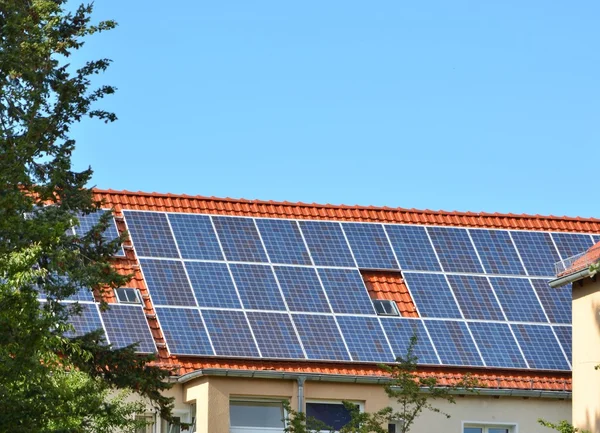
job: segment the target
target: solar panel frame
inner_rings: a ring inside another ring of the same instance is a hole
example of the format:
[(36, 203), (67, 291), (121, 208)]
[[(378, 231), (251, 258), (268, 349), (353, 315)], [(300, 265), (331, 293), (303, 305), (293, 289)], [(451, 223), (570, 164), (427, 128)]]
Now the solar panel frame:
[(556, 370), (570, 370), (570, 367), (561, 348), (560, 344), (552, 330), (552, 326), (546, 325), (522, 324), (510, 324), (513, 331), (531, 369)]
[(549, 285), (547, 280), (539, 279), (530, 279), (530, 282), (533, 286), (539, 298), (545, 312), (551, 323), (558, 323), (571, 324), (572, 318), (572, 298), (571, 283), (560, 287), (552, 288)]
[(252, 218), (221, 216), (213, 216), (212, 219), (219, 239), (227, 261), (259, 263), (266, 263), (269, 261), (261, 240), (260, 235)]
[(312, 268), (304, 267), (274, 266), (275, 273), (283, 294), (287, 305), (290, 311), (303, 312), (314, 312), (331, 313), (331, 309), (323, 288), (321, 285), (316, 269)]
[(508, 323), (478, 322), (466, 322), (485, 362), (487, 367), (510, 368), (528, 368), (527, 364)]
[(196, 299), (199, 307), (230, 308), (242, 308), (239, 297), (227, 264), (215, 262), (194, 262), (186, 261), (184, 265)]
[(447, 279), (459, 305), (461, 311), (466, 319), (493, 320), (505, 320), (502, 310), (494, 294), (492, 287), (486, 277), (470, 275), (447, 275)]
[(520, 322), (531, 322), (548, 323), (548, 320), (532, 286), (528, 278), (524, 278), (494, 277), (490, 276), (489, 280), (499, 300), (505, 314), (509, 321)]
[(290, 317), (287, 313), (248, 312), (247, 317), (259, 348), (263, 358), (305, 359), (304, 352)]
[(238, 292), (242, 302), (243, 308), (250, 309), (276, 311), (286, 311), (286, 306), (278, 286), (272, 267), (270, 266), (251, 264), (237, 264), (230, 264), (230, 269)]
[(550, 234), (563, 261), (564, 260), (578, 254), (585, 252), (594, 245), (592, 238), (589, 234), (567, 233), (562, 232), (558, 233), (555, 232)]
[[(110, 210), (105, 209), (101, 209), (91, 214), (84, 215), (80, 213), (77, 217), (79, 221), (79, 225), (73, 228), (75, 233), (79, 235), (85, 235), (92, 227), (98, 223), (100, 219), (106, 212), (110, 212)], [(118, 238), (119, 234), (114, 216), (111, 220), (112, 224), (109, 224), (102, 237), (109, 242)], [(124, 257), (125, 253), (122, 246), (115, 254), (116, 257)]]
[(572, 326), (553, 326), (553, 329), (559, 341), (563, 348), (568, 360), (572, 363)]
[(555, 273), (554, 268), (554, 264), (561, 260), (549, 232), (544, 232), (512, 231), (510, 233), (521, 258), (529, 275), (536, 276), (544, 276), (553, 277)]
[(345, 234), (356, 262), (359, 268), (364, 269), (397, 270), (399, 267), (388, 239), (382, 225), (378, 224), (354, 223), (342, 223), (342, 228)]
[(189, 306), (193, 307), (197, 306), (193, 291), (190, 285), (182, 261), (176, 260), (140, 259), (141, 270), (154, 305), (171, 306)]
[(469, 233), (486, 273), (493, 274), (527, 275), (524, 269), (514, 244), (508, 232), (503, 230), (468, 229)]
[(320, 266), (335, 266), (356, 268), (357, 266), (342, 229), (340, 223), (328, 221), (316, 221), (304, 220), (299, 222), (300, 227), (310, 253), (315, 265)]
[(385, 334), (377, 317), (337, 316), (336, 319), (339, 325), (351, 356), (354, 361), (375, 362), (393, 362), (395, 359), (388, 342)]
[(206, 329), (201, 316), (199, 310), (195, 308), (156, 307), (155, 311), (170, 354), (174, 355), (191, 356), (211, 356), (215, 355)]
[(429, 237), (424, 226), (416, 226), (394, 225), (387, 224), (383, 226), (388, 236), (396, 257), (402, 270), (427, 271), (441, 271), (441, 267), (435, 253)]
[(211, 221), (211, 217), (207, 215), (176, 213), (169, 213), (167, 216), (178, 248), (182, 258), (185, 259), (210, 260), (223, 261), (224, 257)]
[(465, 322), (461, 321), (437, 320), (423, 320), (424, 323), (441, 360), (443, 365), (466, 366), (485, 366), (474, 341)]
[(123, 213), (128, 232), (135, 251), (138, 257), (153, 257), (179, 259), (179, 253), (166, 214), (159, 212), (152, 212), (124, 210)]
[(416, 335), (417, 341), (414, 350), (414, 354), (417, 358), (417, 363), (421, 365), (439, 365), (441, 362), (438, 357), (421, 319), (417, 319), (400, 317), (381, 317), (380, 320), (395, 357), (406, 357), (407, 352), (412, 335)]
[(337, 313), (377, 315), (363, 279), (357, 270), (330, 268), (319, 268), (318, 274), (332, 309)]
[(468, 230), (463, 228), (430, 226), (426, 228), (438, 257), (444, 271), (449, 272), (472, 273), (483, 273), (483, 269), (469, 235)]
[(351, 359), (342, 336), (338, 328), (334, 317), (327, 315), (316, 315), (293, 313), (292, 318), (308, 358), (312, 360), (351, 361)]
[(223, 310), (209, 310), (201, 309), (201, 313), (216, 354), (218, 356), (260, 358), (261, 356), (251, 329), (248, 323), (245, 315), (243, 311)]
[(255, 220), (259, 233), (262, 238), (271, 263), (283, 264), (306, 265), (312, 265), (311, 257), (305, 244), (297, 222), (292, 220), (256, 218)]
[[(74, 330), (66, 332), (65, 336), (69, 338), (79, 337), (93, 331), (102, 330), (106, 343), (109, 342), (100, 314), (97, 304), (85, 303), (78, 303), (78, 306), (81, 307), (81, 314), (76, 315), (71, 313), (69, 316), (68, 321), (74, 328)], [(64, 305), (68, 303), (61, 303)]]
[[(463, 318), (451, 288), (443, 274), (433, 274), (404, 272), (404, 281), (410, 291), (414, 302), (422, 318)], [(428, 288), (435, 287), (434, 291)]]
[(138, 342), (137, 353), (152, 353), (156, 352), (156, 346), (147, 321), (145, 314), (141, 305), (114, 304), (110, 304), (109, 308), (101, 313), (106, 332), (113, 347), (122, 348)]

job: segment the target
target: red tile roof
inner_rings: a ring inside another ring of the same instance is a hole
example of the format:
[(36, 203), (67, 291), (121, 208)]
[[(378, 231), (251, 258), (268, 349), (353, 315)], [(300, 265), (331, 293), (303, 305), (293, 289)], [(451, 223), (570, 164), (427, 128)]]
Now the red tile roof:
[[(194, 213), (300, 219), (315, 219), (471, 227), (600, 233), (600, 219), (592, 219), (531, 215), (496, 214), (461, 212), (452, 212), (379, 207), (341, 206), (236, 199), (106, 190), (95, 190), (95, 197), (114, 209), (119, 231), (125, 230), (121, 210), (126, 209), (171, 212)], [(164, 336), (155, 317), (155, 310), (148, 296), (148, 290), (140, 272), (138, 261), (129, 243), (125, 243), (126, 258), (115, 258), (115, 267), (125, 274), (134, 274), (128, 286), (140, 289), (144, 302), (144, 306), (152, 332), (158, 347), (157, 364), (172, 369), (176, 375), (209, 368), (223, 368), (241, 370), (267, 370), (296, 373), (306, 373), (360, 376), (382, 376), (382, 371), (373, 364), (347, 364), (305, 361), (234, 360), (221, 358), (179, 357), (168, 354), (164, 344)], [(446, 367), (421, 367), (419, 373), (427, 376), (436, 375), (442, 384), (453, 384), (465, 373), (470, 372), (486, 386), (492, 388), (571, 391), (571, 375), (567, 372), (546, 373), (542, 372), (492, 369), (470, 369)], [(368, 273), (365, 278), (372, 294), (379, 299), (393, 299), (398, 305), (404, 316), (416, 317), (417, 313), (400, 273)], [(116, 302), (113, 293), (103, 293), (104, 298), (109, 302)]]
[(600, 241), (586, 251), (580, 255), (577, 255), (571, 258), (567, 258), (566, 261), (568, 263), (567, 268), (565, 271), (559, 273), (558, 277), (569, 275), (590, 267), (590, 265), (594, 264), (600, 260)]

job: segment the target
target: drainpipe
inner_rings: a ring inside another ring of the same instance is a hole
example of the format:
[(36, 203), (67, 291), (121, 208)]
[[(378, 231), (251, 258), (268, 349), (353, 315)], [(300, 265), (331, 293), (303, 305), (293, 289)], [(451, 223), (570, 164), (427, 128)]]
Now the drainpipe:
[(298, 412), (304, 412), (304, 385), (306, 378), (305, 376), (299, 376), (297, 380), (298, 384)]

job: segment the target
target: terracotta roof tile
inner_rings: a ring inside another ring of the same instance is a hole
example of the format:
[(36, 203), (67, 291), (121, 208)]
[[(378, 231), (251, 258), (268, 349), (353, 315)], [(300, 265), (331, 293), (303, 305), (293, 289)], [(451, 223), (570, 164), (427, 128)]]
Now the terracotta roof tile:
[(559, 277), (572, 274), (587, 268), (600, 260), (600, 241), (581, 254), (568, 258), (563, 262), (567, 262), (566, 270), (558, 274)]
[(395, 301), (399, 311), (403, 317), (418, 317), (414, 302), (402, 277), (399, 272), (362, 272), (363, 279), (372, 299), (386, 299)]

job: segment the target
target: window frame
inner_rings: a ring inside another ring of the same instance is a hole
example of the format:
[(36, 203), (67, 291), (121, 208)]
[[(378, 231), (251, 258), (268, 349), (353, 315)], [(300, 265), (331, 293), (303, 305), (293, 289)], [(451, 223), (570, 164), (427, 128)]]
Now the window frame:
[[(142, 301), (140, 293), (138, 289), (129, 287), (120, 287), (114, 289), (114, 293), (118, 303), (121, 304), (137, 305), (142, 304)], [(133, 291), (135, 295), (135, 301), (124, 301), (120, 299), (119, 294), (118, 294), (120, 290), (124, 290), (124, 293), (128, 293), (125, 291), (129, 290)]]
[[(282, 397), (281, 398), (275, 397), (271, 398), (267, 397), (256, 397), (234, 396), (230, 396), (229, 401), (229, 417), (231, 417), (230, 410), (231, 412), (231, 402), (246, 402), (261, 403), (259, 402), (268, 403), (278, 403), (282, 405), (283, 420), (287, 419), (288, 414), (283, 405), (284, 401), (289, 403), (290, 398)], [(229, 433), (263, 433), (261, 432), (270, 433), (282, 433), (286, 426), (284, 421), (282, 427), (262, 427), (240, 426), (232, 426), (229, 419)]]
[(489, 433), (489, 429), (497, 428), (508, 429), (510, 433), (519, 433), (518, 423), (514, 422), (507, 422), (473, 421), (466, 421), (462, 420), (461, 431), (463, 433), (465, 428), (481, 428), (483, 433)]
[[(373, 306), (377, 314), (377, 316), (390, 317), (396, 317), (401, 316), (400, 312), (397, 305), (395, 301), (387, 299), (372, 299)], [(390, 305), (393, 311), (390, 313), (382, 312), (378, 312), (376, 304), (383, 305)]]
[[(307, 405), (311, 403), (330, 404), (342, 405), (343, 401), (347, 401), (356, 405), (359, 406), (359, 412), (364, 413), (365, 401), (356, 400), (358, 401), (353, 400), (341, 400), (319, 399), (306, 399), (304, 405), (304, 413), (307, 413)], [(340, 432), (337, 430), (322, 430), (318, 433), (328, 433), (332, 432), (335, 433)]]

